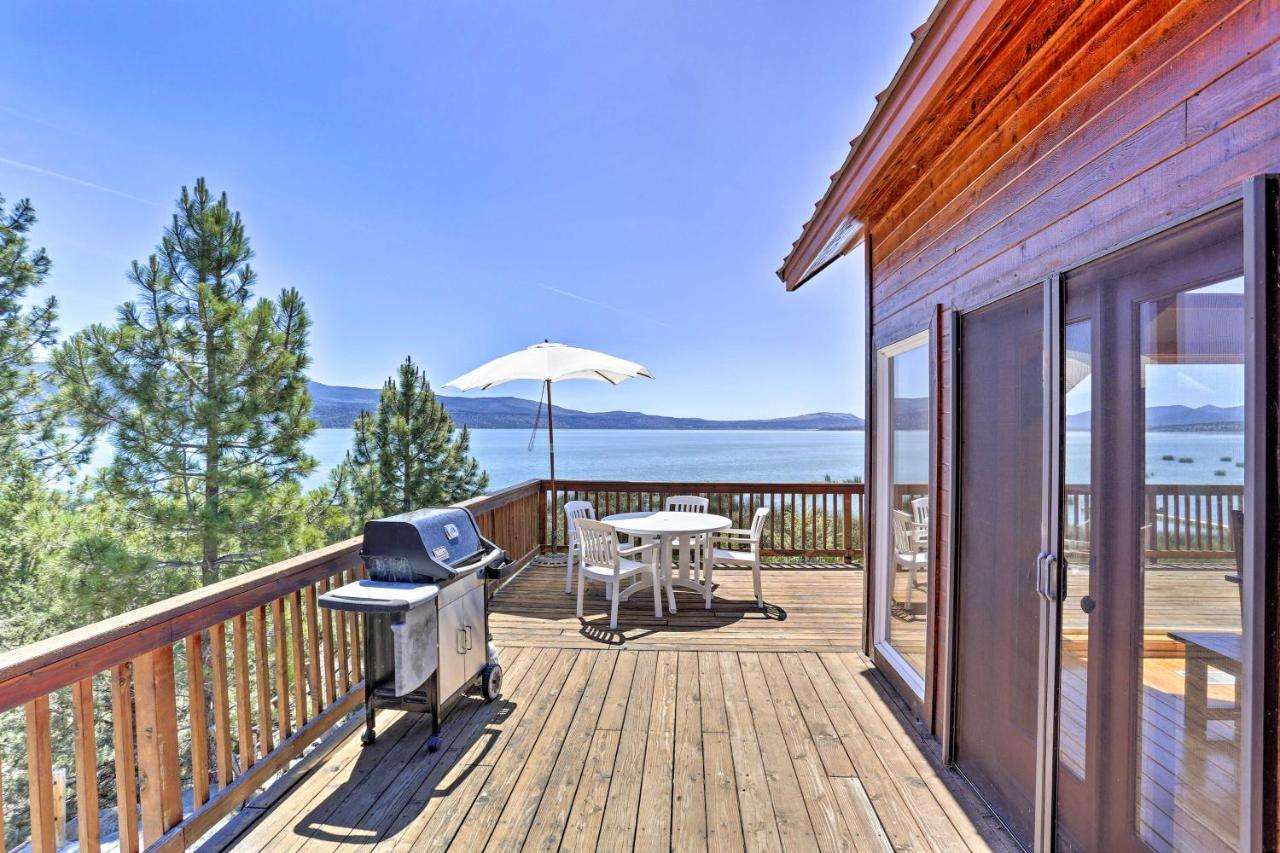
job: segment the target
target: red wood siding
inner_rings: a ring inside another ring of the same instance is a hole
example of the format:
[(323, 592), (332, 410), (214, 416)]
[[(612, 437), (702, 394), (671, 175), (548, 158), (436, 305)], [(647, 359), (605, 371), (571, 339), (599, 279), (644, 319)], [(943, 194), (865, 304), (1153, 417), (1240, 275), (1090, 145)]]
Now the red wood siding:
[[(950, 91), (913, 136), (913, 148), (875, 180), (853, 208), (872, 236), (872, 324), (875, 346), (929, 326), (938, 305), (965, 311), (1239, 194), (1246, 176), (1280, 169), (1280, 0), (1088, 0), (1074, 3), (1009, 4), (1009, 14)], [(953, 381), (948, 339), (938, 336), (941, 358), (935, 528), (942, 548), (936, 572), (936, 615), (945, 615), (948, 538), (947, 490), (951, 488), (949, 394)], [(925, 705), (936, 733), (942, 707), (930, 696)], [(934, 653), (930, 681), (936, 678), (940, 656)], [(945, 636), (944, 624), (932, 636)]]

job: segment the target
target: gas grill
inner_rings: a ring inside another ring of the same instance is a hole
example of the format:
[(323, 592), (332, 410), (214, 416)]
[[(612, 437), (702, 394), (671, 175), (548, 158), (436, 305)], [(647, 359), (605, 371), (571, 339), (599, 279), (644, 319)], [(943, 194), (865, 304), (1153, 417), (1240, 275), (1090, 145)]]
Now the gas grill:
[(366, 726), (361, 740), (366, 746), (376, 740), (375, 710), (385, 708), (432, 714), (432, 731), (427, 748), (438, 749), (442, 720), (454, 701), (477, 682), (486, 701), (500, 696), (502, 671), (488, 627), (488, 601), (493, 582), (503, 579), (509, 562), (504, 551), (482, 536), (471, 513), (463, 507), (423, 509), (365, 523), (362, 554), (369, 577), (343, 586), (319, 597), (320, 607), (364, 614), (364, 661)]

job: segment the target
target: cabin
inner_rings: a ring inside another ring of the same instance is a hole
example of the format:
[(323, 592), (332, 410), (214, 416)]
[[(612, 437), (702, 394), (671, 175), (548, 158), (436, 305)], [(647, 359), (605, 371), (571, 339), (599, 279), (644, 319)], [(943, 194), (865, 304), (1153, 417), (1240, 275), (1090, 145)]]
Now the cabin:
[(1204, 0), (1069, 2), (942, 0), (922, 28), (778, 272), (786, 288), (866, 285), (867, 553), (862, 648), (928, 733), (941, 760), (960, 774), (1023, 848), (1042, 850), (1228, 850), (1277, 848), (1277, 664), (1277, 354), (1279, 350), (1277, 177), (1280, 165), (1280, 10), (1275, 3)]
[[(500, 697), (462, 694), (436, 734), (424, 714), (381, 708), (375, 738), (363, 738), (365, 696), (387, 684), (370, 674), (364, 615), (318, 606), (334, 588), (369, 575), (357, 537), (0, 655), (0, 720), (9, 736), (0, 745), (0, 849), (473, 850), (1266, 850), (1280, 847), (1280, 184), (1280, 1), (1276, 0), (939, 0), (778, 272), (787, 289), (866, 285), (866, 483), (527, 481), (463, 502), (484, 535), (504, 551), (515, 575), (486, 590), (486, 629), (505, 670)], [(751, 556), (704, 561), (700, 594), (637, 595), (615, 607), (596, 583), (578, 612), (566, 583), (565, 505), (585, 501), (600, 518), (661, 510), (670, 499), (701, 506), (750, 539)], [(470, 622), (451, 653), (475, 656)]]

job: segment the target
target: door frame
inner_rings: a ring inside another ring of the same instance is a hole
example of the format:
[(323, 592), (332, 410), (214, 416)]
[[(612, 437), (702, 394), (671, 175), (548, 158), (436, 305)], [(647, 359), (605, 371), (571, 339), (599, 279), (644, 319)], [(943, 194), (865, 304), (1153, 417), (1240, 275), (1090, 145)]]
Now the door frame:
[[(892, 465), (888, 455), (893, 430), (887, 420), (890, 414), (893, 386), (888, 375), (889, 365), (894, 357), (924, 345), (930, 366), (929, 389), (929, 418), (927, 444), (930, 462), (926, 486), (930, 497), (931, 525), (934, 519), (933, 496), (935, 491), (934, 450), (936, 435), (934, 412), (936, 404), (935, 359), (936, 336), (931, 327), (910, 332), (874, 350), (874, 371), (880, 405), (873, 412), (875, 443), (871, 453), (876, 470), (889, 476), (876, 478), (867, 502), (880, 510), (874, 514), (875, 523), (874, 547), (867, 552), (870, 559), (869, 584), (874, 590), (871, 606), (871, 643), (874, 662), (886, 672), (904, 697), (913, 702), (918, 714), (925, 707), (927, 675), (934, 656), (928, 640), (928, 625), (936, 617), (926, 605), (926, 636), (924, 672), (917, 673), (903, 655), (885, 638), (888, 615), (888, 603), (884, 597), (892, 588), (886, 577), (887, 555), (881, 551), (892, 546), (892, 536), (887, 527), (891, 514), (885, 510), (892, 495)], [(926, 579), (930, 586), (926, 601), (932, 602), (934, 559), (936, 536), (931, 536), (930, 559), (926, 567)]]
[(1044, 385), (1041, 518), (1041, 551), (1037, 559), (1037, 590), (1039, 602), (1036, 792), (1033, 844), (1037, 850), (1052, 850), (1054, 845), (1058, 748), (1058, 732), (1061, 596), (1062, 589), (1061, 528), (1064, 484), (1063, 353), (1065, 292), (1063, 275), (1054, 274), (1043, 281), (1044, 290), (1042, 378)]
[(1280, 447), (1280, 204), (1280, 175), (1258, 175), (1244, 182), (1244, 287), (1246, 320), (1245, 403), (1248, 428), (1245, 441), (1244, 562), (1247, 580), (1243, 592), (1243, 673), (1247, 673), (1242, 696), (1242, 796), (1247, 797), (1242, 809), (1240, 835), (1243, 849), (1276, 849), (1280, 844), (1280, 578), (1267, 568), (1280, 565), (1280, 465), (1275, 448)]

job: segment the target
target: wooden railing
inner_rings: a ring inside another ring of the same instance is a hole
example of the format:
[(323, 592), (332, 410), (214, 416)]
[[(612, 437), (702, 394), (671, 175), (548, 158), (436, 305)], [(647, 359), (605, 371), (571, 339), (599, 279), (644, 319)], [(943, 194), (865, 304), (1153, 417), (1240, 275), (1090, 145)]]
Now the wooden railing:
[[(544, 522), (544, 541), (553, 548), (565, 545), (562, 505), (570, 500), (590, 500), (599, 515), (660, 509), (668, 496), (686, 494), (708, 497), (711, 512), (729, 517), (736, 527), (748, 527), (757, 506), (771, 509), (764, 529), (762, 554), (769, 556), (835, 558), (850, 561), (862, 558), (863, 485), (859, 483), (741, 483), (557, 480), (555, 496), (550, 494), (550, 483), (545, 481), (548, 517)], [(549, 515), (555, 511), (554, 542)]]
[[(290, 764), (309, 745), (359, 707), (362, 685), (360, 629), (358, 618), (317, 608), (317, 595), (362, 574), (358, 537), (0, 655), (0, 711), (25, 714), (25, 760), (13, 751), (0, 757), (0, 803), (6, 802), (2, 791), (26, 788), (27, 811), (0, 809), (0, 848), (4, 848), (6, 815), (11, 838), (29, 839), (35, 851), (53, 851), (70, 818), (74, 818), (81, 851), (99, 850), (104, 800), (115, 800), (121, 850), (186, 849)], [(543, 497), (541, 481), (534, 480), (466, 503), (485, 533), (517, 559), (526, 560), (539, 550), (538, 519)], [(54, 737), (69, 736), (74, 756), (74, 795), (63, 790), (64, 768), (54, 768)]]
[[(359, 620), (317, 608), (317, 595), (362, 574), (359, 539), (352, 539), (0, 655), (0, 716), (19, 713), (26, 737), (0, 756), (0, 803), (0, 839), (29, 840), (37, 851), (51, 850), (72, 818), (83, 851), (100, 848), (102, 819), (114, 802), (122, 849), (189, 847), (358, 707), (362, 685)], [(592, 500), (599, 515), (658, 509), (670, 494), (699, 494), (711, 499), (711, 509), (745, 528), (757, 506), (771, 509), (763, 536), (766, 556), (861, 559), (865, 488), (857, 483), (743, 484), (560, 480), (553, 495), (546, 480), (532, 480), (465, 503), (485, 533), (522, 563), (546, 547), (563, 546), (562, 504), (569, 499)], [(1153, 553), (1186, 555), (1230, 553), (1229, 510), (1240, 506), (1239, 486), (1153, 486), (1148, 490), (1149, 514), (1164, 521), (1153, 534)], [(1087, 527), (1090, 509), (1087, 488), (1071, 485), (1067, 494), (1068, 526)], [(896, 491), (900, 503), (927, 490), (906, 484)], [(55, 755), (68, 755), (71, 767), (55, 767)], [(72, 789), (62, 787), (69, 770)]]
[[(1231, 511), (1242, 509), (1243, 487), (1239, 485), (1187, 484), (1165, 485), (1153, 484), (1146, 486), (1144, 516), (1146, 526), (1145, 554), (1149, 559), (1172, 558), (1218, 558), (1235, 553), (1231, 530)], [(1068, 485), (1066, 489), (1064, 529), (1068, 538), (1081, 542), (1088, 540), (1092, 506), (1091, 489), (1086, 485)]]

